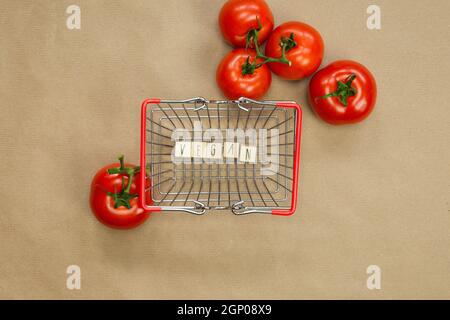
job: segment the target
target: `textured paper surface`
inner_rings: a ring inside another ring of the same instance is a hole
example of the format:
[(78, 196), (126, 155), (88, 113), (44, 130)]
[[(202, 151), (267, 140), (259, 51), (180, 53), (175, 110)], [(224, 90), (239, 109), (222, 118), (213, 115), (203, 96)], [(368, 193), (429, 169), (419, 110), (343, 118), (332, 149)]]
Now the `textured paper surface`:
[[(178, 298), (252, 298), (256, 299), (341, 298), (373, 299), (388, 298), (450, 298), (450, 202), (449, 136), (450, 132), (449, 83), (449, 1), (375, 1), (382, 9), (382, 30), (371, 31), (366, 28), (367, 8), (374, 1), (292, 1), (270, 0), (277, 24), (289, 20), (302, 20), (314, 26), (322, 33), (326, 46), (324, 64), (342, 58), (356, 59), (372, 70), (378, 82), (379, 98), (375, 111), (368, 120), (358, 126), (332, 127), (318, 120), (306, 102), (307, 81), (285, 82), (275, 77), (267, 99), (295, 100), (302, 104), (304, 113), (301, 174), (298, 211), (290, 218), (259, 216), (234, 217), (231, 213), (211, 213), (201, 217), (180, 213), (155, 214), (141, 228), (126, 232), (108, 229), (95, 220), (88, 206), (89, 182), (97, 169), (123, 152), (129, 161), (137, 162), (139, 153), (139, 104), (146, 97), (188, 98), (200, 95), (210, 98), (223, 98), (215, 83), (215, 69), (220, 60), (230, 49), (221, 39), (217, 25), (217, 17), (222, 1), (2, 1), (0, 16), (0, 152), (1, 156), (0, 253), (0, 298), (39, 298), (62, 299), (98, 298), (155, 299)], [(71, 3), (81, 6), (81, 30), (67, 30), (65, 10)], [(366, 267), (377, 264), (382, 270), (382, 290), (367, 290)], [(66, 268), (73, 264), (81, 267), (81, 290), (67, 290), (66, 285)]]

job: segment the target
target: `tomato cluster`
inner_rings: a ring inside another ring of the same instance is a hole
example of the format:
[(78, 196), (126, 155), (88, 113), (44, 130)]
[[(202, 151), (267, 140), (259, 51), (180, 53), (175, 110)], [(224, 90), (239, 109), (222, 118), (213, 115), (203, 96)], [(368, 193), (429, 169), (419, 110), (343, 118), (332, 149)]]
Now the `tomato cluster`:
[[(227, 98), (234, 100), (243, 97), (254, 99), (260, 99), (266, 94), (270, 87), (272, 79), (272, 72), (283, 79), (290, 80), (301, 80), (314, 74), (319, 68), (322, 62), (324, 54), (324, 44), (320, 33), (310, 25), (297, 21), (285, 22), (274, 29), (274, 19), (271, 9), (264, 0), (228, 0), (223, 6), (219, 15), (219, 26), (224, 39), (235, 48), (224, 57), (217, 68), (216, 77), (217, 84)], [(375, 79), (367, 68), (356, 62), (347, 60), (333, 62), (315, 74), (310, 81), (309, 92), (309, 100), (316, 114), (325, 121), (331, 124), (344, 124), (360, 122), (366, 118), (373, 110), (376, 100), (377, 91)], [(265, 43), (264, 50), (260, 47)]]
[[(320, 33), (310, 25), (295, 21), (283, 23), (274, 29), (274, 18), (270, 8), (264, 0), (228, 0), (221, 9), (219, 17), (219, 26), (225, 40), (234, 47), (223, 59), (218, 66), (216, 76), (217, 83), (226, 97), (233, 100), (243, 97), (259, 99), (265, 95), (270, 87), (273, 73), (286, 80), (301, 80), (314, 74), (310, 81), (309, 90), (309, 100), (316, 114), (325, 121), (331, 124), (344, 124), (360, 122), (369, 116), (375, 105), (377, 93), (376, 82), (369, 70), (359, 63), (348, 60), (336, 61), (316, 73), (320, 66), (324, 55), (324, 44)], [(112, 164), (100, 169), (94, 177), (91, 185), (90, 204), (93, 212), (100, 222), (110, 227), (123, 229), (134, 228), (148, 219), (149, 215), (140, 205), (138, 199), (140, 188), (138, 183), (140, 175), (146, 173), (137, 166), (124, 163), (123, 157), (119, 157), (119, 164)], [(151, 203), (150, 192), (147, 192), (147, 203)], [(260, 47), (265, 44), (264, 50)]]

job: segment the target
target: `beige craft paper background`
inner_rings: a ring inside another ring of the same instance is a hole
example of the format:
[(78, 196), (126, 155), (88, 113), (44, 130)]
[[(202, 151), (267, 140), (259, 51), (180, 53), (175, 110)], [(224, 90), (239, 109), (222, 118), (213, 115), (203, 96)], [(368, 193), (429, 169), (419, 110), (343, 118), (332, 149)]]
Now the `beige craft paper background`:
[[(126, 232), (106, 228), (95, 220), (88, 206), (89, 183), (96, 170), (123, 152), (130, 161), (137, 162), (139, 153), (139, 104), (145, 97), (186, 98), (200, 95), (210, 98), (222, 98), (215, 84), (215, 69), (222, 56), (230, 49), (220, 38), (216, 17), (223, 1), (86, 1), (12, 1), (0, 0), (0, 153), (1, 157), (0, 176), (0, 298), (48, 298), (52, 299), (107, 298), (253, 298), (257, 299), (338, 298), (450, 298), (450, 202), (449, 136), (450, 132), (449, 81), (449, 1), (358, 1), (354, 0), (270, 1), (277, 24), (289, 20), (302, 20), (315, 26), (322, 34), (326, 44), (325, 64), (337, 59), (348, 58), (360, 61), (373, 71), (379, 85), (379, 99), (375, 111), (368, 120), (358, 126), (330, 127), (315, 117), (305, 99), (307, 82), (285, 82), (275, 77), (268, 98), (296, 100), (303, 105), (304, 115), (299, 211), (291, 218), (257, 216), (236, 217), (229, 213), (213, 213), (200, 217), (180, 213), (156, 214), (142, 227)], [(366, 7), (374, 2), (382, 8), (382, 31), (369, 31), (366, 27)], [(82, 10), (82, 30), (71, 31), (66, 28), (66, 6), (76, 3)], [(80, 265), (82, 272), (82, 290), (66, 290), (66, 267), (72, 264)], [(366, 267), (373, 264), (382, 268), (382, 291), (366, 289)]]

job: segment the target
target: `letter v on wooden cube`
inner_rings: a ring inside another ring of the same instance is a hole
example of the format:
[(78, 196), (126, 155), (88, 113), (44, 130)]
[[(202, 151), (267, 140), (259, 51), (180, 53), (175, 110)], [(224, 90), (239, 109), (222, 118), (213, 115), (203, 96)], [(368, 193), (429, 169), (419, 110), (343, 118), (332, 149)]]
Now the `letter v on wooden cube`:
[(191, 156), (191, 148), (192, 150), (191, 142), (176, 142), (175, 145), (175, 157), (178, 158), (190, 158)]

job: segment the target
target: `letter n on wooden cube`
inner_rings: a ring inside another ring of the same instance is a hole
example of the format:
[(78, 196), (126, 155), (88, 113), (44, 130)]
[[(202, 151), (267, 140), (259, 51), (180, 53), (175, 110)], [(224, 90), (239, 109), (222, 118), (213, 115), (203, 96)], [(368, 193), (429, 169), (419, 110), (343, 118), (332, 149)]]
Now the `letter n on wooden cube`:
[(256, 163), (257, 157), (257, 147), (253, 146), (243, 146), (243, 144), (240, 148), (240, 155), (239, 159), (241, 162), (252, 163)]

